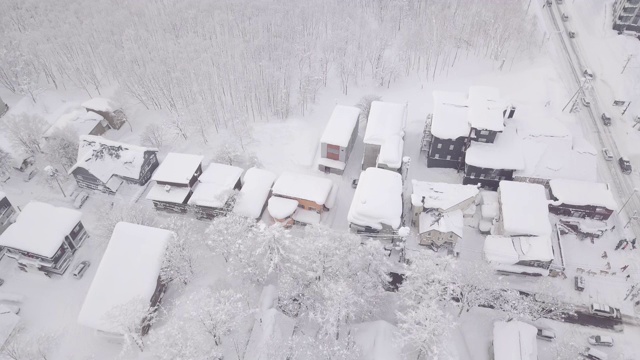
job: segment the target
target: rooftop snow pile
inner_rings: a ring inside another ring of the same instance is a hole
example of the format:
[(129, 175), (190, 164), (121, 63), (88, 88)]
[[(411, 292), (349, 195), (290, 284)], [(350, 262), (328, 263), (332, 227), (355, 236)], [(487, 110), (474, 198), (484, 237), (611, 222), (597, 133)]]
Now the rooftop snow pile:
[(422, 234), (431, 230), (435, 230), (441, 233), (446, 233), (451, 232), (462, 238), (463, 234), (463, 214), (462, 210), (455, 210), (445, 213), (441, 213), (436, 211), (426, 212), (422, 212), (419, 217), (419, 233)]
[(348, 221), (353, 224), (361, 226), (368, 226), (377, 230), (381, 230), (384, 224), (396, 230), (400, 226), (402, 213), (402, 178), (400, 174), (393, 171), (376, 168), (369, 168), (361, 173), (359, 180), (348, 214)]
[(397, 168), (401, 165), (402, 156), (403, 140), (407, 114), (407, 105), (403, 104), (375, 101), (371, 103), (367, 126), (363, 140), (364, 144), (377, 145), (381, 146), (378, 160), (378, 164), (383, 164), (393, 168)]
[(312, 201), (319, 205), (324, 205), (334, 184), (330, 179), (326, 178), (288, 172), (283, 172), (273, 185), (273, 194), (285, 197)]
[(441, 211), (445, 211), (471, 198), (475, 198), (479, 192), (478, 187), (473, 185), (466, 185), (430, 182), (412, 180), (413, 192), (411, 196), (412, 206), (421, 206), (424, 197), (424, 208), (433, 208)]
[(207, 207), (222, 208), (227, 202), (233, 193), (236, 185), (244, 169), (238, 167), (216, 163), (211, 163), (202, 174), (189, 201), (189, 204)]
[(150, 190), (147, 194), (146, 199), (154, 201), (166, 202), (170, 203), (179, 204), (183, 204), (185, 200), (191, 191), (191, 187), (182, 187), (166, 185), (159, 184), (155, 184)]
[(351, 106), (337, 105), (334, 109), (330, 118), (321, 137), (320, 142), (326, 144), (336, 145), (342, 147), (347, 147), (351, 138), (352, 134), (357, 123), (360, 112), (359, 108)]
[(472, 141), (466, 153), (465, 160), (466, 164), (482, 168), (512, 170), (519, 170), (524, 169), (525, 165), (523, 157), (520, 139), (516, 137), (515, 127), (511, 126), (506, 126), (503, 133), (497, 137), (494, 143), (483, 143)]
[(125, 144), (105, 139), (99, 136), (86, 135), (82, 135), (79, 142), (78, 161), (69, 171), (70, 174), (78, 167), (85, 169), (95, 176), (101, 181), (105, 183), (114, 175), (127, 178), (138, 179), (144, 160), (144, 156), (147, 151), (157, 152), (157, 149)]
[(538, 236), (549, 236), (551, 233), (551, 226), (549, 220), (548, 201), (546, 197), (545, 189), (543, 185), (510, 181), (500, 181), (499, 186), (499, 194), (500, 198), (502, 223), (504, 235), (511, 236), (527, 235)]
[(17, 218), (16, 222), (8, 227), (0, 236), (0, 246), (4, 246), (31, 253), (49, 258), (53, 257), (64, 241), (65, 236), (69, 235), (81, 219), (81, 212), (63, 207), (56, 207), (52, 205), (40, 202), (30, 201), (24, 208)]
[(455, 92), (433, 91), (433, 97), (434, 105), (433, 109), (431, 131), (433, 135), (441, 139), (449, 139), (454, 140), (460, 137), (464, 137), (468, 136), (470, 132), (470, 128), (467, 116), (468, 110), (466, 94), (459, 92)]
[(493, 336), (493, 342), (494, 360), (538, 360), (538, 355), (536, 338), (537, 330), (534, 326), (515, 320), (507, 322), (503, 321), (498, 321), (494, 323)]
[(469, 88), (468, 105), (469, 103), (468, 121), (471, 127), (480, 130), (487, 130), (501, 132), (504, 128), (504, 117), (503, 113), (507, 107), (504, 101), (500, 100), (500, 94), (498, 88), (483, 86), (472, 86)]
[(552, 195), (560, 203), (571, 205), (585, 206), (587, 205), (603, 207), (612, 210), (617, 210), (617, 204), (610, 189), (608, 184), (582, 181), (559, 179), (553, 179), (549, 183)]
[(400, 338), (400, 334), (395, 326), (383, 320), (368, 322), (352, 325), (352, 331), (353, 337), (355, 342), (362, 351), (362, 356), (361, 360), (397, 360), (404, 359)]
[(86, 101), (80, 105), (85, 108), (102, 112), (112, 112), (115, 110), (120, 109), (120, 107), (117, 103), (112, 100), (104, 98), (93, 98)]
[(88, 112), (83, 108), (77, 107), (59, 117), (57, 121), (43, 134), (45, 138), (50, 136), (58, 130), (66, 129), (70, 129), (79, 135), (88, 135), (95, 128), (97, 124), (104, 120), (102, 116), (93, 112)]
[(269, 199), (268, 204), (268, 209), (269, 213), (274, 219), (278, 219), (280, 220), (285, 219), (290, 216), (295, 212), (298, 207), (298, 201), (296, 200), (274, 196)]
[(187, 186), (194, 175), (200, 166), (204, 157), (199, 155), (176, 153), (169, 153), (155, 171), (151, 179), (158, 182), (178, 184)]
[(549, 236), (535, 237), (513, 237), (490, 235), (486, 237), (484, 245), (484, 254), (486, 259), (490, 262), (501, 264), (514, 265), (520, 261), (541, 261), (543, 262), (552, 261), (554, 258), (551, 240)]
[(274, 174), (266, 170), (255, 168), (249, 168), (244, 176), (242, 188), (236, 198), (236, 202), (234, 207), (233, 212), (239, 215), (251, 218), (258, 218), (261, 214), (265, 203), (276, 177)]
[(385, 142), (383, 146), (381, 146), (377, 161), (378, 164), (384, 164), (390, 168), (395, 169), (400, 168), (402, 164), (403, 151), (404, 145), (404, 141), (402, 137), (397, 135), (389, 137)]
[[(120, 222), (116, 226), (89, 289), (78, 317), (79, 324), (110, 333), (120, 334), (119, 326), (114, 321), (110, 313), (120, 306), (133, 306), (136, 301), (144, 302), (144, 306), (150, 306), (150, 300), (156, 289), (157, 283), (167, 246), (174, 233), (170, 231), (136, 224)], [(123, 316), (126, 310), (118, 315)]]

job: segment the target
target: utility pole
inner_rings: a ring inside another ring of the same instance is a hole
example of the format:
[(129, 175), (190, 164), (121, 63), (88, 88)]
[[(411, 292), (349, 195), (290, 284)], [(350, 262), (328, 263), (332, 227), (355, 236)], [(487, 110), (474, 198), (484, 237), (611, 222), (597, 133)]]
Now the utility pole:
[(627, 106), (625, 108), (622, 112), (622, 114), (623, 116), (629, 107), (631, 102), (630, 100), (628, 103), (627, 101)]
[(578, 89), (569, 100), (565, 106), (563, 107), (562, 111), (564, 111), (567, 107), (580, 92), (582, 91), (586, 81), (586, 78), (581, 84), (579, 88)]
[(621, 74), (623, 74), (632, 57), (633, 57), (633, 54), (630, 54), (627, 58), (626, 62), (625, 63), (621, 72)]

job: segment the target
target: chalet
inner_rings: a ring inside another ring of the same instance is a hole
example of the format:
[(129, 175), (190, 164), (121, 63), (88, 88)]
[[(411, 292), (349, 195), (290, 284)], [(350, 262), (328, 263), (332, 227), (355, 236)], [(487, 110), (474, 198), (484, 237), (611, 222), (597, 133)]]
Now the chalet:
[(499, 191), (500, 212), (496, 224), (494, 233), (498, 235), (512, 236), (516, 237), (521, 236), (550, 236), (551, 232), (551, 227), (549, 219), (549, 213), (548, 202), (545, 189), (542, 185), (509, 181), (501, 181)]
[(370, 167), (377, 167), (385, 169), (397, 171), (401, 168), (403, 155), (404, 139), (404, 129), (406, 124), (407, 112), (407, 104), (402, 104), (374, 101), (371, 105), (366, 128), (363, 140), (364, 144), (364, 155), (362, 163), (362, 169), (365, 170)]
[(189, 200), (188, 204), (195, 207), (195, 214), (198, 219), (212, 219), (217, 216), (222, 215), (226, 215), (233, 207), (233, 196), (241, 187), (241, 183), (240, 178), (244, 170), (241, 168), (224, 164), (215, 163), (211, 163), (199, 178), (192, 196)]
[(149, 191), (146, 198), (152, 201), (156, 210), (178, 213), (187, 213), (187, 203), (192, 195), (192, 190), (198, 179), (202, 173), (202, 164), (203, 156), (198, 155), (175, 153), (169, 153), (154, 173), (151, 179), (155, 184)]
[(120, 105), (112, 100), (104, 98), (93, 98), (81, 104), (87, 111), (95, 113), (103, 117), (111, 128), (116, 130), (120, 129), (127, 120), (126, 116)]
[(0, 191), (0, 234), (11, 224), (15, 217), (16, 211), (12, 205), (4, 192)]
[[(275, 182), (272, 189), (273, 196), (269, 199), (268, 209), (269, 213), (276, 221), (287, 224), (290, 224), (294, 222), (304, 224), (316, 224), (320, 222), (320, 217), (323, 212), (329, 210), (330, 206), (329, 202), (329, 196), (333, 188), (333, 182), (329, 179), (320, 177), (288, 172), (284, 172)], [(292, 206), (295, 201), (298, 204), (294, 207)]]
[(260, 169), (254, 167), (247, 170), (242, 179), (242, 186), (239, 192), (236, 196), (233, 212), (238, 215), (255, 219), (259, 219), (262, 215), (267, 205), (267, 200), (271, 193), (271, 189), (276, 178), (276, 175), (266, 170)]
[(125, 182), (144, 186), (150, 179), (154, 171), (158, 166), (157, 149), (141, 147), (112, 141), (98, 136), (82, 135), (80, 139), (77, 163), (69, 170), (69, 174), (73, 175), (80, 188), (102, 191), (108, 194), (115, 194), (119, 187)]
[(430, 211), (421, 212), (418, 219), (419, 223), (419, 244), (427, 246), (437, 249), (445, 245), (448, 247), (453, 248), (458, 241), (463, 237), (463, 213), (460, 209), (442, 213), (434, 210)]
[(33, 201), (26, 205), (17, 218), (16, 222), (10, 225), (0, 236), (0, 246), (7, 249), (6, 256), (16, 260), (19, 268), (24, 271), (38, 271), (46, 273), (63, 274), (69, 266), (75, 252), (84, 242), (88, 235), (81, 221), (81, 212), (61, 207), (57, 207), (44, 203)]
[(433, 210), (442, 213), (458, 210), (465, 212), (475, 210), (475, 205), (479, 192), (478, 187), (473, 185), (466, 185), (431, 182), (412, 180), (413, 191), (411, 195), (412, 209), (412, 222), (415, 226), (419, 224), (419, 219), (420, 214), (427, 210), (431, 211)]
[(47, 139), (59, 131), (66, 130), (70, 130), (78, 135), (103, 135), (110, 127), (104, 118), (100, 115), (96, 113), (87, 111), (83, 108), (73, 108), (58, 118), (54, 124), (43, 134), (43, 138)]
[(351, 231), (365, 235), (377, 235), (393, 237), (401, 225), (403, 209), (402, 193), (403, 191), (402, 176), (397, 172), (376, 168), (368, 168), (360, 174), (359, 181), (347, 217)]
[(508, 321), (495, 321), (493, 331), (493, 340), (491, 346), (491, 355), (493, 360), (538, 360), (538, 355), (536, 334), (537, 336), (537, 328), (532, 325), (522, 322), (514, 320)]
[[(167, 246), (175, 234), (171, 231), (135, 224), (120, 222), (116, 226), (95, 274), (77, 318), (79, 324), (93, 329), (100, 334), (115, 338), (121, 338), (123, 334), (121, 327), (111, 314), (133, 314), (137, 311), (148, 309), (155, 311), (159, 305), (166, 289), (167, 283), (161, 276), (161, 272), (166, 253)], [(141, 335), (146, 335), (151, 325), (145, 317), (141, 324)]]
[(608, 184), (573, 180), (553, 179), (549, 183), (551, 201), (549, 204), (549, 211), (557, 215), (598, 220), (608, 220), (618, 207), (610, 188)]
[(549, 274), (548, 270), (554, 258), (554, 254), (550, 236), (516, 237), (512, 237), (496, 235), (490, 235), (485, 238), (483, 253), (486, 260), (498, 271), (510, 273), (517, 273), (538, 276), (546, 276)]
[(322, 135), (320, 141), (320, 149), (321, 153), (318, 165), (321, 171), (342, 174), (358, 134), (358, 120), (360, 113), (360, 109), (356, 107), (350, 106), (336, 105)]

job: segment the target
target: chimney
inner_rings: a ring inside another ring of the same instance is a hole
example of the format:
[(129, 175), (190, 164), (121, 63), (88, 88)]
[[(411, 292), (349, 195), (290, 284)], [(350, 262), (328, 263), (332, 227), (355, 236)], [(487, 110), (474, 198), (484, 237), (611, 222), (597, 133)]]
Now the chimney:
[(165, 185), (164, 190), (168, 193), (170, 192), (171, 188), (171, 186), (169, 185)]

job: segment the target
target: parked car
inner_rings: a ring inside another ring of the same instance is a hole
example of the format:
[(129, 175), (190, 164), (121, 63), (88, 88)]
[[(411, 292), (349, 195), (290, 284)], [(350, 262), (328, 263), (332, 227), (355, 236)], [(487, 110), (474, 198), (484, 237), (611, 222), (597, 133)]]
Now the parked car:
[(606, 113), (602, 113), (601, 118), (605, 126), (610, 126), (611, 124), (611, 117)]
[(562, 13), (562, 19), (563, 21), (567, 21), (569, 20), (569, 16), (565, 13)]
[(605, 353), (599, 350), (592, 348), (587, 347), (583, 355), (585, 358), (592, 360), (607, 360), (609, 356)]
[(568, 33), (569, 38), (575, 38), (576, 34), (574, 31), (570, 31), (566, 32)]
[(574, 281), (575, 290), (579, 291), (583, 291), (585, 288), (585, 280), (583, 276), (578, 276), (575, 276)]
[(625, 157), (621, 157), (619, 160), (619, 165), (622, 170), (623, 173), (626, 174), (631, 174), (632, 172), (632, 167), (629, 159)]
[(585, 96), (583, 96), (582, 98), (581, 96), (581, 101), (584, 106), (586, 107), (590, 107), (591, 104), (589, 99)]
[(613, 318), (621, 318), (620, 310), (604, 304), (592, 303), (589, 308), (589, 312), (594, 315), (602, 317)]
[(588, 337), (588, 341), (591, 345), (600, 346), (605, 346), (612, 347), (614, 342), (612, 337), (608, 336), (605, 336), (596, 335)]
[(586, 68), (585, 70), (584, 68), (583, 74), (585, 78), (591, 80), (595, 77), (593, 73), (590, 69)]
[(38, 171), (38, 169), (33, 169), (24, 176), (24, 182), (28, 182), (32, 180), (34, 178)]
[(19, 306), (12, 304), (0, 304), (0, 314), (13, 313), (17, 315), (19, 314), (21, 309), (20, 308)]
[(556, 337), (555, 333), (551, 330), (547, 329), (539, 329), (538, 328), (536, 337), (539, 339), (547, 341), (551, 341), (555, 339)]
[(81, 261), (75, 268), (72, 273), (73, 277), (77, 279), (81, 279), (89, 267), (91, 262), (87, 261)]
[(358, 178), (354, 179), (353, 178), (352, 185), (351, 183), (353, 189), (357, 188), (357, 187), (359, 180)]
[(602, 149), (604, 158), (608, 161), (612, 161), (614, 158), (612, 153), (608, 148), (604, 148)]
[(84, 204), (88, 198), (89, 196), (87, 192), (83, 191), (76, 196), (76, 197), (74, 201), (73, 206), (78, 209), (80, 209)]

